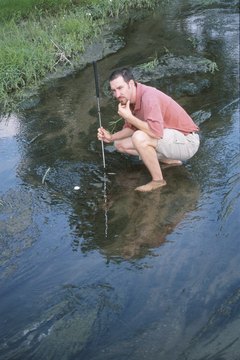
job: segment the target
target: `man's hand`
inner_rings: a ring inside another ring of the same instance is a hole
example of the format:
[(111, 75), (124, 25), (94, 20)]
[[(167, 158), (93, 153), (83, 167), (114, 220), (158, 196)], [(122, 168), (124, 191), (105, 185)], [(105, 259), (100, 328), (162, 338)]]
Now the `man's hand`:
[(132, 116), (132, 112), (130, 108), (130, 101), (126, 101), (128, 102), (125, 104), (119, 103), (118, 108), (118, 114), (124, 119), (128, 122), (131, 122), (128, 120), (130, 120)]
[(98, 140), (105, 141), (103, 142), (108, 143), (112, 142), (112, 135), (106, 130), (102, 127), (98, 129), (98, 135), (97, 133)]

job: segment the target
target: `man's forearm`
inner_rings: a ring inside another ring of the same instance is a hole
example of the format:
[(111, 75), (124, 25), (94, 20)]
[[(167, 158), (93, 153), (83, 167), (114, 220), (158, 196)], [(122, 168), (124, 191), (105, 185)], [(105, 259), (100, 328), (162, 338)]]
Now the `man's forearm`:
[(112, 141), (119, 140), (129, 137), (131, 137), (134, 132), (135, 131), (127, 127), (119, 131), (113, 134), (112, 133), (111, 140)]
[(159, 139), (160, 137), (155, 131), (151, 129), (147, 121), (143, 121), (134, 116), (130, 108), (130, 103), (128, 100), (127, 104), (122, 105), (124, 104), (119, 103), (118, 108), (118, 114), (127, 122), (132, 125), (136, 128), (144, 132), (150, 136), (154, 138)]
[(138, 129), (145, 132), (146, 133), (150, 136), (154, 138), (159, 138), (151, 129), (146, 121), (143, 121), (139, 119), (133, 115), (131, 115), (127, 120), (128, 122)]

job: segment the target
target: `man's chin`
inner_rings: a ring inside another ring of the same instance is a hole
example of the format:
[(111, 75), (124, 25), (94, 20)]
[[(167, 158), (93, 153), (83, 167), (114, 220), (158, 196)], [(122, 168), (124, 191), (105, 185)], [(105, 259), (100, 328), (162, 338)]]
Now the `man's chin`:
[(127, 99), (119, 99), (119, 101), (121, 104), (122, 105), (126, 105), (127, 103)]

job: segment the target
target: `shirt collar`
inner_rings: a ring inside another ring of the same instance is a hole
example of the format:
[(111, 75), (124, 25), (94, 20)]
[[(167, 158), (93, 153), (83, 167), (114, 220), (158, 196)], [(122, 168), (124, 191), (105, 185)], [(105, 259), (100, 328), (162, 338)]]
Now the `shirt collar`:
[(141, 84), (137, 82), (136, 85), (136, 102), (134, 107), (134, 111), (136, 111), (140, 110), (141, 106), (141, 102), (142, 92), (143, 88), (142, 90), (142, 84)]

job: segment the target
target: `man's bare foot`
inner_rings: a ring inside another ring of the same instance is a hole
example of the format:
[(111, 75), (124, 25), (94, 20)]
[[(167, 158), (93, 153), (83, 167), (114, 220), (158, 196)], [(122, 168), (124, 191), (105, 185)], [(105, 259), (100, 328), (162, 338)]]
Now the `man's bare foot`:
[(145, 192), (149, 192), (159, 188), (166, 185), (166, 181), (164, 180), (152, 180), (152, 181), (144, 185), (140, 186), (135, 189), (135, 191)]
[(178, 166), (182, 165), (182, 161), (178, 160), (166, 159), (164, 160), (160, 160), (160, 162), (166, 165), (177, 166)]

